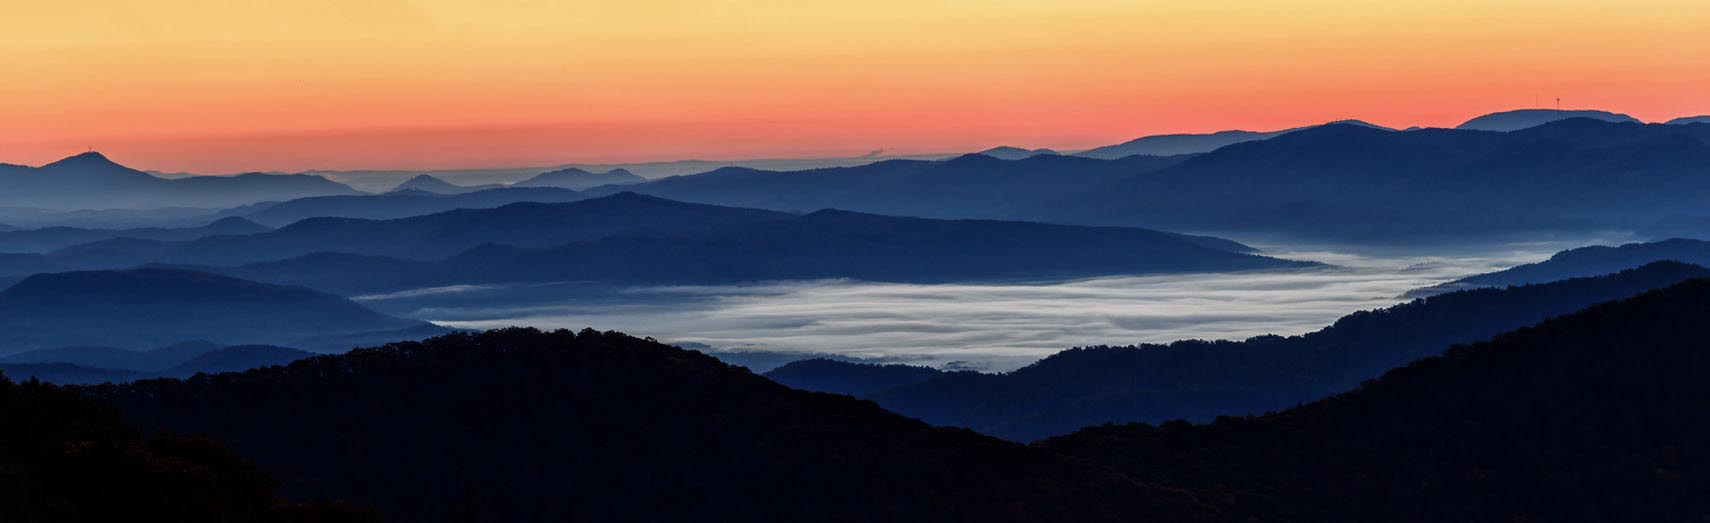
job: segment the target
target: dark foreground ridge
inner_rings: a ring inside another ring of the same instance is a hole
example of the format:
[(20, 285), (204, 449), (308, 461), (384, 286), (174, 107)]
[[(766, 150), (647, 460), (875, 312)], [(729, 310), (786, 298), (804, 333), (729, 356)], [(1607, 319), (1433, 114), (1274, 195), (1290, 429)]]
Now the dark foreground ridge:
[(1156, 513), (1185, 519), (1198, 510), (1173, 491), (1115, 482), (1053, 457), (965, 430), (933, 428), (850, 397), (793, 390), (705, 355), (615, 333), (517, 330), (455, 335), (299, 361), (287, 366), (179, 380), (156, 380), (81, 390), (114, 403), (145, 430), (168, 429), (213, 436), (281, 480), (284, 495), (305, 498), (336, 497), (379, 509), (392, 521), (442, 521), (469, 510), (485, 521), (665, 521), (1110, 520), (1121, 514)]
[(379, 521), (377, 514), (336, 504), (299, 505), (282, 502), (273, 493), (276, 483), (248, 462), (232, 455), (211, 440), (166, 433), (145, 441), (120, 419), (118, 411), (53, 386), (32, 382), (18, 384), (0, 376), (0, 521), (17, 522), (51, 521), (310, 522)]

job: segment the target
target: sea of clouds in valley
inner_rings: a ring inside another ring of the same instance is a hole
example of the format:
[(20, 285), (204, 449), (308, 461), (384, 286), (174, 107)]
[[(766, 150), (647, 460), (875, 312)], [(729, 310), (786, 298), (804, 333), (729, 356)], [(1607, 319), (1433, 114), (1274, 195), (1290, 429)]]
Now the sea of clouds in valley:
[(1325, 262), (1334, 267), (1288, 271), (1112, 277), (1045, 283), (901, 284), (835, 280), (780, 282), (740, 285), (647, 287), (591, 289), (584, 285), (464, 286), (358, 298), (366, 303), (454, 327), (483, 329), (516, 325), (556, 328), (617, 330), (715, 351), (812, 353), (993, 371), (1011, 370), (1068, 347), (1197, 339), (1240, 339), (1263, 334), (1294, 335), (1316, 330), (1350, 312), (1393, 305), (1407, 291), (1472, 274), (1539, 260), (1570, 244), (1513, 245), (1460, 256), (1358, 255), (1332, 251), (1267, 250), (1271, 255)]

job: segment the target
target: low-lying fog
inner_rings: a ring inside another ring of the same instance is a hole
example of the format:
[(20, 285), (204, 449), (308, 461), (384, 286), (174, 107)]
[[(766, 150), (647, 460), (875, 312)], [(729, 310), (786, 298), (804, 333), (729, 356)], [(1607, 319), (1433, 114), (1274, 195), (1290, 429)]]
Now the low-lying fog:
[(1274, 272), (1113, 277), (1050, 283), (898, 284), (834, 280), (743, 285), (603, 288), (574, 284), (510, 286), (463, 286), (357, 298), (374, 307), (456, 327), (484, 329), (514, 325), (578, 329), (589, 326), (722, 351), (806, 352), (993, 371), (1010, 370), (1073, 346), (1169, 341), (1183, 339), (1239, 339), (1262, 334), (1294, 335), (1316, 330), (1350, 312), (1393, 305), (1408, 290), (1546, 258), (1557, 250), (1579, 244), (1513, 245), (1463, 256), (1359, 255), (1327, 251), (1267, 250), (1270, 255), (1335, 264), (1330, 268)]

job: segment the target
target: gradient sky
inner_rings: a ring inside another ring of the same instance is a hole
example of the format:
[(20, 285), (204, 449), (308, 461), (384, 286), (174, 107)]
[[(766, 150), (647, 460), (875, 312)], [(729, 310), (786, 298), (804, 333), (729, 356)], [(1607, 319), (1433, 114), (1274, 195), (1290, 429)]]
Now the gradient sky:
[(880, 148), (895, 153), (966, 151), (1002, 144), (1075, 149), (1159, 133), (1278, 128), (1352, 117), (1392, 126), (1449, 126), (1480, 113), (1562, 101), (1565, 108), (1603, 108), (1654, 121), (1710, 110), (1710, 3), (1702, 0), (1552, 1), (1189, 1), (994, 1), (872, 0), (818, 4), (806, 1), (328, 0), (66, 0), (7, 3), (0, 17), (0, 162), (38, 164), (94, 147), (121, 162), (145, 169), (206, 172), (309, 169), (493, 167), (591, 162), (859, 155)]

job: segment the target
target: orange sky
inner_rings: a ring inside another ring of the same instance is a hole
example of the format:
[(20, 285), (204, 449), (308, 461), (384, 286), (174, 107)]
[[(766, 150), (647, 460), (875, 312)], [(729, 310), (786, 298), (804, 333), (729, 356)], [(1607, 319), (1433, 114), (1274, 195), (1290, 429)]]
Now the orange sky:
[(1240, 128), (1271, 129), (1352, 117), (1392, 126), (1451, 125), (1480, 113), (1563, 100), (1564, 107), (1609, 109), (1653, 121), (1710, 110), (1710, 3), (1702, 0), (1552, 1), (1342, 1), (870, 0), (819, 5), (808, 1), (334, 0), (67, 0), (58, 2), (9, 2), (0, 16), (0, 162), (38, 164), (94, 147), (123, 163), (146, 169), (206, 172), (324, 168), (446, 168), (653, 160), (859, 155), (878, 148), (900, 153), (964, 151), (1002, 144), (1074, 149), (1116, 142), (1147, 134)]

